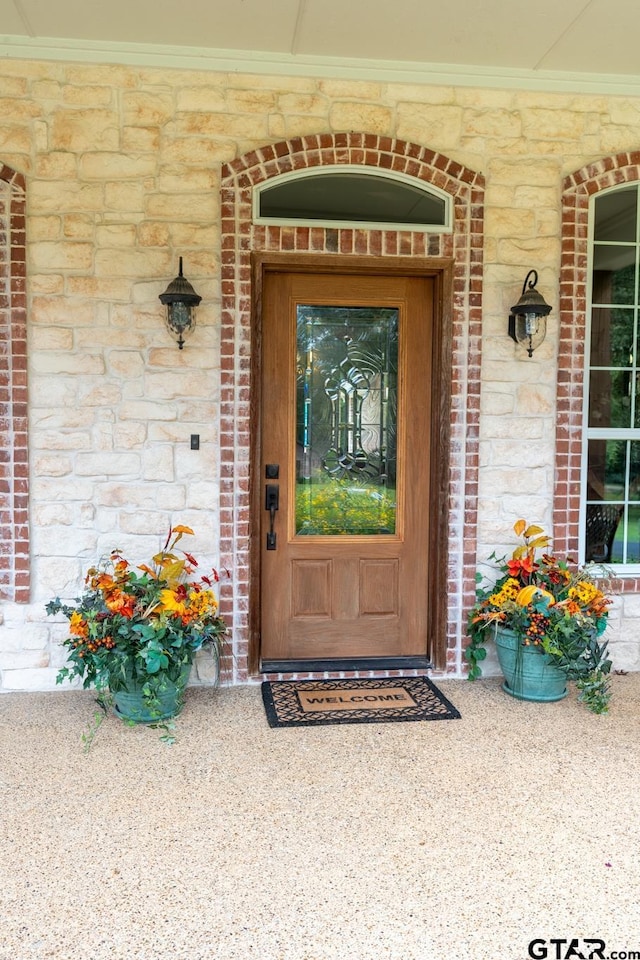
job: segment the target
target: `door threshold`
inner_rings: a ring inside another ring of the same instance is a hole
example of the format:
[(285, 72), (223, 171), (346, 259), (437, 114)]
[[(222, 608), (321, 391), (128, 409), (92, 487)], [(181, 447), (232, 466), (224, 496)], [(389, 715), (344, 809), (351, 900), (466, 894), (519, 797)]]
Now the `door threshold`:
[(357, 672), (365, 670), (427, 670), (433, 667), (432, 661), (425, 657), (372, 657), (374, 658), (342, 659), (292, 660), (262, 660), (259, 673), (335, 672)]

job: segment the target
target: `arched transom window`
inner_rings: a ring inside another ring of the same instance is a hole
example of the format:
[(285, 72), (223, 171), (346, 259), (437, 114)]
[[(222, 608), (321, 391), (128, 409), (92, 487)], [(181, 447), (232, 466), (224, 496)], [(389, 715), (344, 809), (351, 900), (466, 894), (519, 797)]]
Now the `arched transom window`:
[(394, 229), (447, 232), (452, 229), (450, 196), (432, 185), (391, 171), (369, 170), (360, 166), (341, 165), (291, 172), (271, 179), (255, 188), (253, 218), (255, 223), (265, 223), (336, 227), (357, 225), (364, 228), (380, 228), (381, 224)]

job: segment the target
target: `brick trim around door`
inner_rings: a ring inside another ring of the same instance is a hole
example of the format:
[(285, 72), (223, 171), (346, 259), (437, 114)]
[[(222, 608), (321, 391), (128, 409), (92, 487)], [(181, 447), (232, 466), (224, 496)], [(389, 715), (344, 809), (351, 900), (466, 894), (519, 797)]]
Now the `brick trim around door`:
[[(232, 577), (221, 589), (221, 611), (232, 628), (234, 654), (223, 661), (222, 680), (245, 683), (249, 677), (249, 570), (250, 505), (249, 498), (251, 371), (251, 255), (253, 251), (450, 259), (453, 265), (452, 337), (452, 386), (449, 481), (449, 532), (446, 665), (439, 673), (460, 676), (464, 671), (462, 656), (465, 612), (473, 603), (475, 589), (482, 298), (484, 177), (454, 161), (419, 144), (365, 133), (340, 133), (301, 137), (255, 149), (223, 166), (221, 189), (222, 233), (221, 394), (220, 451), (221, 462), (220, 529), (221, 563), (232, 572)], [(453, 231), (440, 233), (397, 230), (264, 225), (252, 223), (252, 190), (255, 185), (292, 170), (342, 164), (390, 170), (422, 180), (449, 194), (453, 202)]]

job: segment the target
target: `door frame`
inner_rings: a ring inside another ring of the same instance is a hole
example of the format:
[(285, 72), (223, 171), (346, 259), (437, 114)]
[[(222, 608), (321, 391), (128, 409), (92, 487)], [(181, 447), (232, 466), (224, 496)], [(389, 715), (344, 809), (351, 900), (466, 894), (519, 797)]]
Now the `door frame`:
[(452, 331), (454, 272), (454, 260), (440, 258), (380, 257), (351, 255), (279, 253), (255, 250), (251, 255), (251, 274), (252, 286), (249, 499), (250, 503), (249, 552), (248, 668), (250, 675), (260, 675), (260, 624), (261, 531), (263, 489), (261, 445), (262, 415), (260, 404), (262, 373), (262, 294), (265, 275), (270, 272), (364, 274), (375, 276), (408, 276), (434, 279), (433, 325), (432, 438), (430, 455), (431, 471), (430, 485), (432, 501), (442, 507), (435, 512), (430, 528), (428, 549), (431, 559), (428, 581), (429, 649), (426, 653), (433, 667), (439, 670), (446, 669), (447, 636), (448, 534), (449, 508), (449, 459), (451, 427), (452, 366)]

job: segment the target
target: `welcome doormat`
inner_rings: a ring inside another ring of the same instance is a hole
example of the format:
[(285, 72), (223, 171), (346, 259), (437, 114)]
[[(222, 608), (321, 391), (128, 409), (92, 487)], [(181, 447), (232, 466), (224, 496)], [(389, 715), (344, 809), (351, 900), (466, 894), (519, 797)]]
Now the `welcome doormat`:
[(266, 681), (262, 683), (262, 696), (270, 727), (309, 726), (332, 724), (459, 719), (460, 713), (427, 677), (405, 677), (407, 678), (282, 681)]

